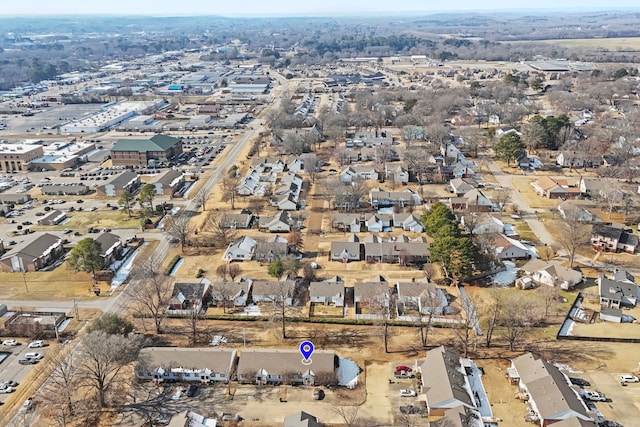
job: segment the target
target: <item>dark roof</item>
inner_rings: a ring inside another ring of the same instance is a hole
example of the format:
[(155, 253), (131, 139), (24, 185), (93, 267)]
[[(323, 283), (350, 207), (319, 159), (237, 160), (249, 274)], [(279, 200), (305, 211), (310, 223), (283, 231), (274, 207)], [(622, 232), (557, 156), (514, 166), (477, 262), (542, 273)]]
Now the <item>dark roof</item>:
[(144, 139), (119, 139), (113, 147), (111, 151), (147, 152), (152, 151), (165, 151), (175, 146), (180, 140), (180, 138), (159, 134), (157, 134), (150, 138)]
[(620, 239), (623, 232), (623, 230), (619, 228), (606, 225), (602, 224), (593, 224), (592, 234), (595, 235), (613, 239), (618, 240)]
[(104, 253), (117, 243), (121, 243), (120, 237), (112, 233), (105, 232), (98, 236), (95, 240), (101, 245), (102, 251), (101, 255), (103, 256), (107, 255)]
[(21, 255), (24, 259), (33, 260), (39, 258), (50, 248), (60, 243), (61, 239), (54, 235), (48, 233), (44, 233), (39, 235), (31, 236), (23, 242), (17, 245), (11, 250), (5, 253), (2, 259), (6, 259), (16, 255)]
[(284, 420), (284, 427), (323, 427), (323, 425), (319, 423), (316, 417), (303, 411), (300, 411), (288, 416)]
[(114, 186), (117, 189), (123, 188), (130, 183), (130, 182), (139, 178), (138, 174), (129, 170), (127, 170), (111, 178), (107, 183), (100, 186), (102, 188), (110, 184)]
[(172, 297), (177, 297), (180, 293), (184, 296), (186, 300), (194, 301), (197, 300), (201, 300), (207, 287), (207, 283), (203, 282), (198, 283), (175, 283), (174, 286)]

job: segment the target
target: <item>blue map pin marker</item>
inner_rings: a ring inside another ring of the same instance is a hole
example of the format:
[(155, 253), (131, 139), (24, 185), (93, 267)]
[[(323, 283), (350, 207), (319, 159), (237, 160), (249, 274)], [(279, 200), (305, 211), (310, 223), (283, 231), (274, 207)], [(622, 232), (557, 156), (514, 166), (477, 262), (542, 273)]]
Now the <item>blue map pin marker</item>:
[(300, 345), (299, 349), (301, 354), (302, 354), (304, 359), (303, 358), (302, 363), (306, 365), (311, 364), (311, 361), (312, 362), (310, 358), (312, 354), (314, 351), (314, 346), (312, 342), (310, 341), (303, 341)]

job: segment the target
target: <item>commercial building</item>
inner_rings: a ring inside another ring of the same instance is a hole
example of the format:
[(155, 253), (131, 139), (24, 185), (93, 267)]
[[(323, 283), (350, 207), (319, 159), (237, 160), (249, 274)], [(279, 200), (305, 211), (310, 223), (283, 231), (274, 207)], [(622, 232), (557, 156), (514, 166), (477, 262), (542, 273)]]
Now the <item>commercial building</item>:
[(44, 150), (41, 145), (11, 144), (0, 144), (0, 172), (19, 171), (26, 171), (28, 167), (27, 164), (37, 158), (43, 156)]
[(64, 133), (94, 133), (106, 130), (120, 123), (137, 115), (149, 114), (164, 103), (161, 101), (126, 101), (124, 102), (106, 104), (101, 111), (86, 117), (68, 122), (60, 127), (60, 131)]
[(111, 151), (112, 164), (115, 166), (140, 166), (145, 167), (154, 162), (164, 162), (174, 158), (182, 153), (182, 142), (180, 138), (159, 134), (149, 138), (139, 139), (121, 139), (116, 142)]

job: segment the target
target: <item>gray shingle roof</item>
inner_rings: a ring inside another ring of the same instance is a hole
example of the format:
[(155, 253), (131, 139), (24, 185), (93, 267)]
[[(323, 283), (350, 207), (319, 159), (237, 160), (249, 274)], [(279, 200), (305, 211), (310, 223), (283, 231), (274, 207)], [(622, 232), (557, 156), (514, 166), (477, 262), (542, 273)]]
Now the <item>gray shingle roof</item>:
[(62, 240), (58, 237), (49, 233), (43, 233), (39, 235), (33, 235), (23, 242), (17, 245), (11, 250), (5, 253), (2, 259), (6, 259), (16, 255), (20, 255), (26, 259), (33, 260), (43, 255), (45, 251), (59, 243)]

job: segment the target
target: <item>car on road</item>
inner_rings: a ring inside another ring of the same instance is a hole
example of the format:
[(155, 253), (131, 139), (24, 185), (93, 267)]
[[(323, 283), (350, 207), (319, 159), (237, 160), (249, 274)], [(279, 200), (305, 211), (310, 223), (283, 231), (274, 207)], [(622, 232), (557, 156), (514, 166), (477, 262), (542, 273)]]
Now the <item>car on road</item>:
[(34, 352), (28, 352), (30, 353), (25, 353), (24, 358), (29, 359), (41, 360), (41, 359), (45, 356), (40, 353)]
[(571, 384), (581, 386), (581, 387), (590, 386), (590, 383), (587, 381), (581, 378), (573, 377), (569, 377)]
[(399, 390), (399, 396), (404, 397), (414, 397), (417, 395), (415, 391), (407, 389), (403, 389)]
[(37, 340), (30, 342), (28, 345), (29, 348), (41, 348), (45, 346), (45, 344), (43, 340)]
[(591, 401), (598, 401), (605, 402), (609, 399), (603, 394), (597, 391), (584, 391), (583, 394), (584, 398)]
[(400, 365), (395, 368), (395, 372), (397, 373), (402, 371), (407, 372), (412, 372), (412, 368), (408, 367), (409, 366)]
[(186, 396), (189, 397), (194, 397), (198, 390), (198, 386), (196, 385), (190, 385), (188, 389), (187, 388)]
[(10, 340), (6, 340), (2, 341), (2, 345), (7, 346), (17, 346), (21, 344), (16, 340), (14, 339), (8, 339)]
[(18, 363), (22, 365), (29, 365), (38, 363), (39, 360), (31, 358), (23, 358), (18, 360)]
[(621, 383), (635, 383), (640, 382), (640, 380), (637, 376), (633, 375), (625, 374), (623, 375), (621, 375), (620, 378)]

